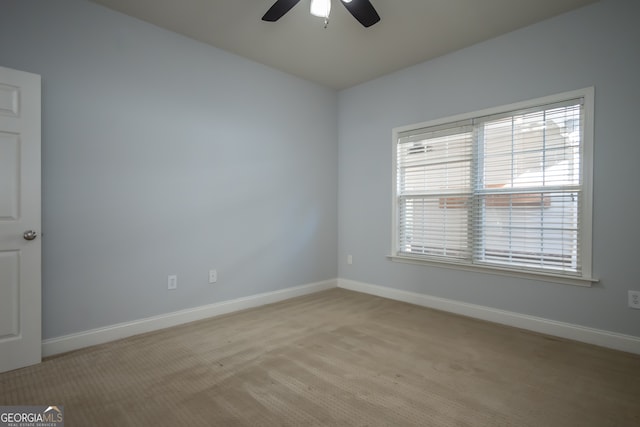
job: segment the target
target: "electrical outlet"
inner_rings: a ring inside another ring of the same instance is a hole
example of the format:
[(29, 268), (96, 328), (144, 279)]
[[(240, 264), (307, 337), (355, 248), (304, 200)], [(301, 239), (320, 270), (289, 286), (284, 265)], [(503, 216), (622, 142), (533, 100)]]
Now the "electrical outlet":
[(169, 290), (173, 290), (177, 289), (177, 275), (169, 275), (168, 278), (168, 288)]
[(209, 270), (209, 283), (212, 284), (217, 282), (217, 270)]
[(352, 265), (353, 261), (353, 258), (351, 254), (350, 253), (347, 257), (347, 263), (348, 265)]
[(640, 291), (635, 291), (629, 290), (628, 293), (628, 303), (629, 307), (637, 309), (640, 309)]

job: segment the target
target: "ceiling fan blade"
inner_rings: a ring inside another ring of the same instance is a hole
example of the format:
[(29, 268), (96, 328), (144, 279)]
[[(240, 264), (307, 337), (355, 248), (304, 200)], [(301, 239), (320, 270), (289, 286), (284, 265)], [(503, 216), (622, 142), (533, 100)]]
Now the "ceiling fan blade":
[(301, 0), (277, 0), (265, 14), (262, 18), (263, 21), (275, 22), (288, 12), (292, 8)]
[(380, 21), (380, 17), (374, 7), (369, 0), (353, 0), (347, 3), (347, 2), (342, 1), (342, 3), (355, 18), (365, 27), (369, 27)]

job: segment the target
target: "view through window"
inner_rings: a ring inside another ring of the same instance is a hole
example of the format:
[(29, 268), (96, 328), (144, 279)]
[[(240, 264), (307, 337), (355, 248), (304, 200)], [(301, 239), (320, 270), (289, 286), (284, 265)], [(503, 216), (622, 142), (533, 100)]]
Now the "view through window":
[(589, 276), (590, 272), (583, 271), (585, 257), (590, 255), (589, 231), (585, 231), (590, 217), (590, 194), (585, 194), (585, 160), (590, 164), (589, 150), (585, 150), (585, 96), (577, 96), (512, 110), (478, 114), (400, 130), (395, 133), (395, 176), (394, 215), (395, 255), (437, 261), (578, 276)]

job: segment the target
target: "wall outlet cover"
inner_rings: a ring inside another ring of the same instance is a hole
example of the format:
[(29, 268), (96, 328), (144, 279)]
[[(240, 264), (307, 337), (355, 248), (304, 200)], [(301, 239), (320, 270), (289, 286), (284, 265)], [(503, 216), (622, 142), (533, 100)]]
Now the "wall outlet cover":
[(629, 290), (628, 293), (628, 303), (629, 307), (637, 309), (640, 309), (640, 291), (635, 291)]
[(169, 275), (168, 278), (168, 288), (169, 290), (173, 290), (177, 289), (177, 275)]

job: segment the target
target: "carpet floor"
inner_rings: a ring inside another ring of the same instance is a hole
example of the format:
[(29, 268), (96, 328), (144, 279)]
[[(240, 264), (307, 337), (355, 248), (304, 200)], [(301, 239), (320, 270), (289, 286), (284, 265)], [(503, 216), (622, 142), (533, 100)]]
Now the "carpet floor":
[(640, 426), (640, 356), (564, 340), (341, 289), (335, 289), (121, 340), (49, 358), (35, 366), (0, 374), (0, 405), (64, 405), (65, 426), (490, 426), (568, 427), (573, 426)]

